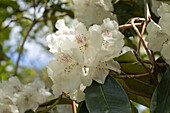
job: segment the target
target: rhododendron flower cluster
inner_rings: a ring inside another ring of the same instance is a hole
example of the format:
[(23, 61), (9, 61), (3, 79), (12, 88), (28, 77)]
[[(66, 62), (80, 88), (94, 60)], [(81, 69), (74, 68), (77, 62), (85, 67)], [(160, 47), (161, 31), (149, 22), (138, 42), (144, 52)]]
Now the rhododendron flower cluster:
[(151, 0), (152, 4), (152, 11), (156, 16), (160, 16), (157, 11), (157, 10), (161, 5), (162, 1), (164, 3), (170, 4), (170, 1), (166, 0), (168, 1), (164, 0), (166, 1), (153, 0), (152, 0)]
[(120, 33), (118, 29), (118, 25), (116, 21), (112, 21), (108, 18), (103, 20), (103, 25), (92, 25), (88, 30), (83, 23), (79, 22), (78, 24), (71, 27), (67, 27), (64, 22), (64, 20), (58, 20), (56, 24), (57, 32), (47, 37), (47, 41), (51, 52), (55, 55), (56, 59), (49, 62), (48, 67), (47, 65), (48, 71), (48, 75), (52, 80), (54, 85), (52, 87), (54, 94), (58, 96), (64, 93), (68, 95), (75, 100), (80, 101), (84, 99), (84, 95), (83, 91), (86, 86), (90, 86), (93, 79), (99, 83), (103, 84), (107, 75), (109, 74), (109, 69), (113, 70), (120, 73), (120, 67), (119, 63), (113, 60), (113, 58), (118, 57), (121, 51), (124, 44), (123, 40), (124, 36)]
[(87, 26), (89, 26), (95, 24), (102, 24), (103, 20), (106, 18), (110, 18), (114, 20), (116, 20), (116, 16), (112, 13), (114, 9), (112, 5), (111, 0), (74, 0), (74, 5), (75, 3), (74, 7), (76, 10), (75, 15), (77, 19), (81, 22), (82, 22)]
[(158, 13), (160, 17), (161, 17), (159, 21), (159, 25), (153, 22), (150, 22), (147, 27), (148, 36), (146, 40), (148, 41), (148, 47), (155, 52), (160, 50), (161, 54), (168, 64), (170, 64), (170, 52), (168, 52), (170, 49), (170, 31), (169, 33), (170, 25), (170, 19), (169, 21), (170, 15), (170, 5), (166, 4), (167, 3), (162, 3), (162, 4), (158, 10)]
[(45, 89), (45, 85), (40, 79), (36, 79), (33, 83), (28, 83), (30, 84), (25, 85), (20, 82), (17, 77), (12, 77), (7, 81), (2, 81), (2, 83), (0, 83), (0, 95), (1, 93), (0, 100), (0, 113), (23, 113), (28, 110), (31, 109), (35, 111), (38, 107), (41, 104), (47, 101), (49, 96), (52, 94)]

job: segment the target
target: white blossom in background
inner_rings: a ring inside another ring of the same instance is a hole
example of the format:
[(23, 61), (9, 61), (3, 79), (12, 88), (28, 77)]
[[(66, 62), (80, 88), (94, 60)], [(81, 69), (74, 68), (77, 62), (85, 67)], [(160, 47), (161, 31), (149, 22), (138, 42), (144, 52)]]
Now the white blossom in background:
[(19, 112), (16, 106), (7, 104), (0, 103), (0, 113), (19, 113)]
[(61, 0), (62, 3), (67, 3), (71, 1), (72, 0)]
[(90, 26), (94, 24), (102, 24), (103, 20), (103, 19), (108, 18), (110, 18), (114, 20), (117, 20), (115, 15), (112, 14), (112, 13), (114, 9), (112, 5), (111, 0), (74, 0), (74, 5), (75, 3), (74, 7), (76, 11), (75, 14), (76, 17), (81, 23), (82, 21), (85, 25), (89, 27)]
[(64, 22), (64, 20), (58, 20), (56, 24), (58, 31), (55, 33), (47, 37), (47, 41), (51, 52), (56, 56), (56, 60), (50, 61), (47, 67), (48, 74), (52, 81), (54, 85), (52, 87), (54, 94), (58, 96), (64, 93), (70, 96), (71, 99), (75, 100), (80, 101), (84, 100), (84, 90), (86, 86), (90, 86), (93, 79), (99, 83), (103, 84), (107, 75), (108, 75), (110, 69), (115, 71), (119, 73), (120, 71), (120, 67), (119, 63), (113, 60), (113, 58), (118, 57), (120, 54), (124, 44), (123, 40), (124, 36), (120, 33), (118, 29), (118, 25), (116, 21), (112, 21), (108, 18), (103, 20), (103, 25), (93, 25), (87, 29), (85, 25), (80, 22), (75, 25), (71, 27), (67, 27)]
[(150, 22), (147, 27), (148, 36), (146, 40), (148, 43), (148, 45), (149, 49), (153, 50), (155, 53), (156, 51), (160, 52), (163, 57), (168, 64), (170, 65), (170, 36), (169, 30), (170, 28), (170, 19), (169, 21), (170, 15), (170, 5), (166, 4), (167, 3), (162, 3), (162, 4), (158, 10), (158, 13), (160, 17), (161, 17), (159, 21), (159, 25), (153, 22)]
[(152, 8), (151, 6), (152, 10), (152, 12), (157, 16), (161, 16), (159, 15), (158, 14), (157, 9), (160, 7), (162, 2), (169, 4), (170, 4), (170, 1), (161, 1), (155, 0), (151, 0), (152, 4)]
[(133, 52), (133, 49), (127, 46), (124, 46), (122, 49), (121, 55), (125, 53), (130, 51)]
[(170, 36), (170, 31), (169, 33), (170, 27), (170, 5), (166, 4), (167, 3), (162, 3), (159, 9), (158, 8), (158, 13), (160, 17), (161, 17), (159, 21), (159, 25), (161, 26), (163, 31)]
[(170, 41), (166, 42), (168, 43), (163, 44), (163, 49), (162, 47), (161, 53), (163, 57), (163, 59), (164, 57), (166, 61), (170, 66)]
[(148, 35), (146, 39), (146, 40), (148, 43), (148, 48), (152, 50), (153, 52), (160, 51), (162, 48), (163, 43), (168, 39), (168, 35), (162, 31), (162, 29), (159, 25), (154, 22), (150, 22), (147, 27), (146, 30), (147, 28)]
[[(28, 110), (31, 109), (35, 111), (38, 107), (41, 104), (47, 101), (49, 96), (52, 94), (45, 89), (45, 85), (40, 79), (36, 79), (33, 83), (28, 83), (30, 84), (25, 85), (20, 82), (17, 77), (12, 77), (7, 81), (2, 81), (2, 83), (0, 83), (0, 113), (23, 113)], [(2, 106), (2, 110), (1, 108)]]

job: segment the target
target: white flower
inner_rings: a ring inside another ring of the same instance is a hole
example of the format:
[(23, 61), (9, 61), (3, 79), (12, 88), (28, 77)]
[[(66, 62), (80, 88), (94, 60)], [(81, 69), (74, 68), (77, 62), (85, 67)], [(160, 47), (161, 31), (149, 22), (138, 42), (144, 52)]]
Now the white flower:
[(80, 102), (84, 100), (85, 98), (85, 93), (82, 91), (78, 89), (76, 89), (72, 91), (69, 95), (72, 100), (77, 100), (77, 102)]
[(170, 66), (170, 41), (166, 42), (168, 43), (163, 44), (162, 51), (161, 49), (161, 54), (163, 57), (163, 59), (164, 57), (166, 61)]
[(159, 25), (161, 26), (163, 31), (170, 36), (170, 31), (169, 33), (170, 25), (170, 18), (169, 20), (170, 16), (170, 5), (166, 4), (167, 3), (162, 3), (159, 9), (158, 8), (158, 13), (160, 17), (161, 17), (159, 21)]
[[(162, 2), (165, 3), (170, 4), (170, 1), (161, 1), (155, 0), (151, 0), (152, 4), (152, 12), (155, 13), (156, 16), (158, 16), (158, 12), (157, 11), (160, 6)], [(159, 16), (160, 16), (160, 15), (159, 14)]]
[(69, 50), (72, 46), (73, 45), (74, 47), (74, 44), (70, 44), (73, 42), (74, 38), (74, 28), (68, 28), (65, 24), (64, 20), (62, 19), (60, 20), (58, 20), (56, 24), (57, 25), (55, 25), (58, 30), (55, 34), (48, 35), (46, 39), (48, 43), (49, 49), (50, 47), (50, 52), (55, 53), (60, 51), (62, 47), (62, 50)]
[(16, 106), (7, 104), (0, 103), (0, 113), (19, 113), (19, 112)]
[(170, 31), (169, 33), (170, 25), (170, 19), (169, 21), (170, 15), (170, 5), (167, 5), (170, 4), (170, 2), (167, 2), (169, 4), (164, 3), (163, 1), (161, 4), (160, 2), (160, 6), (158, 10), (156, 11), (158, 11), (158, 15), (161, 17), (159, 21), (159, 25), (153, 22), (150, 22), (147, 27), (148, 36), (146, 40), (147, 42), (148, 40), (148, 45), (149, 49), (153, 50), (154, 52), (159, 51), (157, 52), (161, 52), (161, 54), (167, 63), (170, 64), (170, 53), (169, 55), (170, 51), (169, 52), (170, 48)]
[(64, 20), (59, 20), (56, 24), (58, 31), (54, 34), (54, 37), (47, 37), (47, 41), (49, 45), (51, 52), (56, 56), (57, 60), (51, 60), (47, 66), (48, 75), (52, 80), (54, 85), (52, 87), (54, 95), (60, 96), (63, 92), (69, 95), (73, 99), (78, 101), (82, 101), (84, 99), (84, 95), (83, 90), (80, 90), (80, 86), (81, 84), (85, 86), (90, 86), (93, 80), (94, 80), (102, 84), (104, 83), (105, 79), (109, 72), (109, 69), (113, 70), (120, 73), (120, 65), (112, 59), (119, 56), (122, 48), (124, 44), (123, 40), (124, 36), (118, 31), (118, 24), (114, 21), (112, 21), (108, 18), (104, 20), (102, 25), (92, 25), (88, 30), (84, 24), (80, 22), (73, 26), (69, 28), (64, 24)]
[(10, 105), (14, 104), (13, 99), (13, 95), (11, 95), (5, 91), (4, 92), (1, 88), (0, 92), (0, 96), (1, 94), (0, 99), (0, 103), (6, 104), (10, 104)]
[(106, 78), (109, 73), (109, 69), (113, 70), (120, 73), (120, 67), (119, 63), (113, 60), (109, 60), (111, 61), (103, 62), (99, 62), (98, 66), (91, 69), (90, 73), (89, 71), (91, 77), (97, 82), (101, 84), (104, 84)]
[(164, 42), (168, 39), (168, 35), (162, 31), (162, 29), (159, 25), (154, 22), (150, 22), (147, 27), (148, 36), (147, 36), (146, 40), (148, 43), (149, 50), (150, 49), (154, 51), (154, 52), (159, 51), (160, 51)]
[(66, 3), (72, 1), (70, 0), (61, 0), (62, 3)]
[(70, 53), (65, 53), (57, 52), (59, 53), (55, 53), (55, 55), (57, 58), (57, 60), (53, 60), (48, 63), (47, 68), (48, 74), (52, 81), (53, 81), (54, 85), (52, 87), (54, 94), (58, 96), (62, 94), (62, 92), (65, 92), (67, 94), (71, 92), (73, 90), (79, 87), (79, 86), (81, 82), (81, 78), (79, 70), (80, 70), (81, 66), (77, 64), (79, 63), (78, 62), (74, 60), (72, 54)]
[(27, 110), (32, 109), (34, 112), (38, 107), (39, 105), (47, 101), (49, 96), (51, 95), (46, 89), (45, 91), (45, 86), (43, 82), (41, 81), (39, 80), (41, 79), (37, 79), (32, 83), (27, 84), (29, 85), (25, 85), (24, 90), (21, 92), (15, 94), (14, 97), (14, 99), (15, 97), (14, 102), (18, 108), (20, 112), (20, 113), (24, 113)]
[[(1, 113), (10, 113), (9, 109), (10, 110), (11, 108), (12, 113), (23, 113), (28, 110), (31, 109), (35, 110), (34, 111), (38, 108), (39, 104), (41, 104), (47, 101), (49, 96), (52, 94), (50, 93), (45, 89), (45, 85), (40, 79), (36, 79), (33, 83), (30, 83), (26, 85), (24, 85), (19, 81), (17, 77), (12, 77), (7, 81), (2, 81), (2, 83), (0, 83), (0, 103), (1, 103), (0, 107), (3, 106), (4, 106), (4, 108), (4, 112)], [(9, 106), (7, 107), (5, 107), (5, 106)]]
[(122, 49), (121, 55), (125, 53), (130, 51), (133, 52), (133, 49), (127, 46), (124, 46)]
[(107, 18), (103, 20), (103, 24), (101, 26), (97, 25), (92, 26), (90, 29), (98, 29), (98, 33), (99, 31), (103, 38), (103, 40), (101, 50), (98, 56), (104, 56), (102, 57), (104, 58), (99, 60), (106, 61), (107, 61), (111, 59), (119, 56), (123, 47), (124, 43), (123, 37), (124, 39), (124, 37), (119, 30), (118, 25), (116, 21), (112, 21), (108, 18)]
[(76, 18), (80, 21), (84, 23), (85, 23), (85, 25), (89, 27), (90, 26), (94, 24), (101, 24), (103, 20), (103, 19), (108, 18), (110, 18), (116, 20), (116, 17), (112, 14), (113, 8), (112, 3), (111, 5), (111, 0), (74, 0), (74, 4), (75, 4), (74, 6), (76, 10), (76, 14), (75, 12)]
[(7, 95), (10, 96), (14, 95), (14, 94), (19, 92), (22, 91), (23, 91), (24, 85), (19, 81), (17, 77), (11, 77), (11, 79), (10, 77), (8, 81), (2, 81), (2, 83), (0, 85), (1, 90)]

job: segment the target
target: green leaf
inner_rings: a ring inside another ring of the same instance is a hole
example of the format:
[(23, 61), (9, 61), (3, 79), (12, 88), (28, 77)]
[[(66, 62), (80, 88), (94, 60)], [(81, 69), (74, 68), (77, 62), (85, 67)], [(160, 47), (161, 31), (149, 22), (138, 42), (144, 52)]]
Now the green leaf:
[[(146, 76), (144, 77), (137, 78), (123, 79), (117, 79), (120, 84), (125, 88), (129, 88), (128, 89), (133, 91), (139, 93), (146, 95), (147, 95), (147, 97), (143, 97), (126, 91), (127, 94), (130, 100), (134, 100), (132, 101), (139, 103), (148, 107), (150, 107), (151, 99), (151, 97), (154, 91), (156, 86), (155, 85), (152, 80), (151, 76)], [(119, 62), (121, 66), (122, 74), (128, 74), (133, 75), (138, 74), (147, 73), (146, 69), (143, 67), (141, 63), (137, 60), (135, 55), (130, 51), (124, 54), (123, 54), (117, 58), (113, 59)], [(116, 77), (117, 75), (113, 73), (110, 73), (110, 75)], [(150, 65), (145, 65), (149, 68)], [(148, 97), (150, 98), (147, 98)]]
[[(118, 57), (114, 59), (114, 60), (119, 62), (121, 67), (121, 70), (126, 73), (134, 74), (138, 74), (147, 73), (146, 69), (143, 67), (141, 63), (137, 60), (135, 55), (130, 51), (126, 53), (121, 55), (121, 56)], [(150, 65), (146, 64), (147, 67), (149, 68)]]
[(84, 101), (80, 103), (77, 110), (77, 113), (89, 113), (89, 111), (88, 111), (86, 106), (85, 101)]
[(93, 82), (93, 84), (89, 87), (86, 88), (85, 93), (86, 93), (85, 100), (87, 108), (90, 113), (131, 113), (131, 108), (130, 103), (126, 94), (122, 88), (117, 81), (113, 78), (109, 76), (106, 79), (105, 84), (102, 85), (97, 83), (98, 82)]
[[(138, 62), (133, 62), (135, 63), (120, 63), (121, 69), (123, 72), (133, 74), (138, 74), (147, 73), (146, 69), (142, 66), (142, 64)], [(148, 66), (148, 65), (147, 64), (147, 66)]]
[(119, 24), (125, 24), (130, 18), (135, 17), (144, 17), (144, 9), (143, 11), (144, 6), (144, 2), (141, 0), (119, 0), (119, 2), (117, 2), (114, 6), (114, 12), (117, 16)]
[(137, 62), (137, 60), (134, 54), (130, 51), (126, 52), (125, 54), (123, 54), (120, 56), (114, 59), (114, 60), (119, 62), (120, 63), (127, 63), (125, 62), (129, 63), (133, 62)]
[(150, 109), (151, 113), (169, 113), (170, 111), (170, 65), (167, 70), (161, 80), (153, 95), (152, 100), (152, 104)]
[(28, 110), (24, 113), (36, 113), (32, 110)]
[[(146, 86), (143, 85), (146, 85), (140, 82), (137, 84), (136, 85), (134, 81), (136, 80), (132, 81), (129, 82), (133, 82), (130, 84), (134, 84), (132, 85), (138, 87), (136, 89), (131, 86), (129, 86), (129, 83), (128, 85), (126, 81), (125, 83), (125, 79), (121, 79), (117, 79), (118, 82), (125, 88), (127, 88), (133, 91), (138, 92), (139, 91), (143, 93), (141, 94), (145, 94), (148, 90), (149, 89), (155, 90), (154, 89), (156, 88), (153, 87), (152, 89), (151, 85), (150, 88), (147, 84)], [(146, 97), (140, 96), (132, 93), (125, 90), (127, 95), (128, 96), (130, 100), (132, 100), (137, 103), (141, 104), (145, 106), (150, 107), (150, 105), (151, 99)], [(130, 80), (128, 79), (126, 79), (126, 80)], [(144, 86), (144, 89), (143, 87)], [(145, 90), (142, 90), (143, 89)]]

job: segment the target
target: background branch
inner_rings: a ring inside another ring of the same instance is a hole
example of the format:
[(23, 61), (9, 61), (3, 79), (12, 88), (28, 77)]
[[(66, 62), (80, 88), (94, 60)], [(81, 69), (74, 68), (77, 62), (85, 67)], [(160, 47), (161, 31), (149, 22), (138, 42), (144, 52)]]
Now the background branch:
[(150, 98), (151, 100), (152, 96), (148, 95), (138, 92), (132, 90), (127, 88), (123, 87), (124, 90), (133, 94), (144, 97), (149, 98)]
[(20, 48), (19, 54), (16, 65), (14, 73), (14, 77), (15, 76), (17, 75), (17, 71), (18, 69), (19, 63), (21, 56), (21, 55), (23, 51), (24, 45), (28, 37), (30, 32), (36, 23), (36, 21), (34, 20), (29, 29), (27, 33), (24, 38), (24, 39)]
[(34, 21), (27, 17), (21, 17), (14, 20), (11, 20), (8, 24), (8, 25), (1, 29), (0, 28), (0, 32), (1, 32), (7, 28), (8, 28), (11, 23), (19, 20), (24, 19), (31, 21)]

